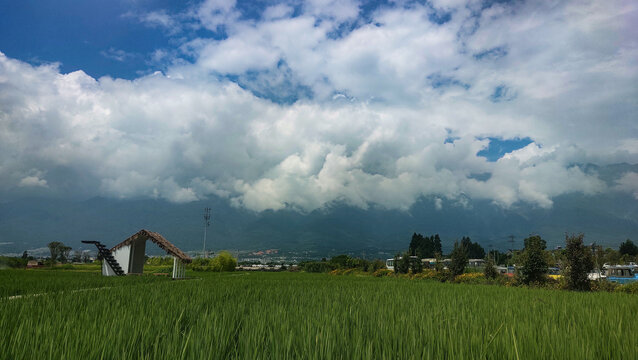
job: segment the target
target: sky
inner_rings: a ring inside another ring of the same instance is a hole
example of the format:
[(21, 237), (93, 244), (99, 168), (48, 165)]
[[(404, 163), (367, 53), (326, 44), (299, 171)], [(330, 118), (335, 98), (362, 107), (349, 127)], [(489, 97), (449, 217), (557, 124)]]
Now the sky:
[(638, 163), (638, 4), (634, 1), (486, 1), (464, 0), (400, 1), (311, 0), (307, 1), (155, 1), (151, 0), (77, 1), (0, 1), (0, 199), (40, 198), (86, 199), (97, 196), (121, 199), (155, 198), (184, 204), (214, 196), (226, 199), (234, 206), (255, 211), (291, 209), (307, 213), (338, 202), (364, 209), (372, 207), (407, 210), (420, 199), (429, 199), (435, 208), (469, 199), (487, 200), (504, 209), (522, 204), (549, 209), (557, 196), (570, 193), (597, 194), (613, 191), (638, 199), (638, 173), (628, 171), (609, 185), (585, 164)]

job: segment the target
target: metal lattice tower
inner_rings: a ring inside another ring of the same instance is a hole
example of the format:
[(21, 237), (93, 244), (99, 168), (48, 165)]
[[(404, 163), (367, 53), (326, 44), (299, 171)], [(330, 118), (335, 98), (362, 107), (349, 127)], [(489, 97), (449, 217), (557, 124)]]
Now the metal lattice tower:
[(211, 212), (211, 208), (207, 207), (204, 210), (204, 231), (203, 252), (203, 257), (207, 258), (206, 245), (207, 232), (207, 228), (210, 226)]

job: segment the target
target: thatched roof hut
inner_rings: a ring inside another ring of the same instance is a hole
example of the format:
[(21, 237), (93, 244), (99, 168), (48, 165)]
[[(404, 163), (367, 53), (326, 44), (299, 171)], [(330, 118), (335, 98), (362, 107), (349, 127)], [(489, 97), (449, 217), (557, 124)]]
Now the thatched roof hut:
[(188, 263), (192, 262), (192, 258), (191, 258), (174, 245), (167, 240), (161, 235), (158, 233), (143, 229), (112, 248), (110, 250), (112, 253), (121, 248), (129, 245), (133, 243), (133, 242), (150, 240), (169, 254), (174, 256), (178, 258), (183, 262)]

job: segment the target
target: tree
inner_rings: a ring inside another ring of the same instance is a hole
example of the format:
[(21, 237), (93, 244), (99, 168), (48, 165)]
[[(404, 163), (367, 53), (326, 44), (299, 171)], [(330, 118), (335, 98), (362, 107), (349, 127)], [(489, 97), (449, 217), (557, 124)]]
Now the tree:
[(539, 241), (540, 245), (544, 251), (546, 248), (546, 241), (540, 238), (540, 236), (536, 235), (524, 239), (524, 248), (527, 248), (530, 242), (535, 241), (533, 242)]
[(350, 268), (354, 267), (354, 259), (347, 255), (343, 254), (344, 255), (340, 255), (332, 257), (329, 262), (339, 268), (345, 269), (346, 268)]
[(468, 254), (468, 257), (472, 259), (483, 259), (485, 256), (485, 251), (478, 242), (475, 243), (471, 241), (470, 237), (463, 237), (461, 243), (465, 248)]
[(55, 242), (51, 242), (47, 245), (50, 251), (51, 258), (51, 266), (53, 266), (57, 260), (60, 254), (61, 250), (61, 246), (64, 246), (64, 244), (60, 242), (54, 241)]
[(25, 250), (22, 255), (22, 259), (28, 259), (28, 252)]
[(433, 243), (434, 241), (434, 250), (433, 254), (435, 257), (436, 253), (442, 254), (442, 247), (441, 240), (439, 236), (439, 234), (436, 234), (435, 233)]
[(492, 250), (487, 254), (488, 258), (492, 258), (493, 261), (495, 265), (507, 264), (506, 263), (508, 258), (508, 254), (506, 253), (501, 252), (497, 250)]
[(413, 274), (420, 273), (423, 271), (423, 265), (420, 257), (415, 258), (411, 259), (410, 260), (410, 270)]
[(405, 252), (402, 256), (398, 261), (399, 262), (395, 262), (395, 272), (402, 274), (406, 274), (409, 272), (410, 268), (410, 256), (409, 252)]
[(566, 247), (565, 249), (567, 277), (568, 288), (572, 290), (586, 291), (590, 291), (590, 283), (587, 274), (594, 267), (590, 250), (583, 243), (584, 234), (570, 236), (566, 235)]
[(484, 270), (484, 274), (485, 278), (490, 279), (494, 279), (498, 276), (498, 272), (494, 265), (494, 262), (491, 257), (488, 257), (488, 258), (485, 264)]
[(221, 251), (212, 261), (212, 266), (215, 271), (234, 271), (237, 265), (237, 259), (232, 256), (230, 252), (226, 251)]
[(436, 252), (441, 252), (441, 242), (440, 238), (438, 234), (428, 237), (414, 232), (410, 243), (409, 250), (410, 255), (417, 256), (419, 259), (424, 258), (433, 258)]
[(435, 255), (436, 262), (435, 263), (435, 270), (440, 273), (444, 271), (444, 266), (441, 252), (436, 252)]
[(629, 239), (628, 238), (625, 242), (621, 243), (619, 250), (620, 254), (621, 255), (625, 255), (634, 256), (638, 255), (638, 246), (637, 246)]
[(540, 236), (536, 235), (525, 239), (525, 248), (519, 258), (521, 262), (521, 268), (519, 274), (519, 279), (525, 284), (545, 282), (548, 269), (548, 263), (544, 251), (546, 246), (546, 242)]
[(80, 250), (75, 250), (74, 253), (72, 261), (75, 262), (82, 262), (82, 254)]
[(451, 262), (449, 268), (452, 276), (457, 276), (463, 273), (468, 262), (468, 257), (467, 250), (463, 244), (459, 244), (458, 241), (454, 243), (454, 246), (450, 256), (451, 256)]
[(69, 260), (69, 256), (72, 249), (72, 248), (63, 244), (59, 247), (60, 255), (59, 253), (59, 258), (60, 262), (65, 263)]

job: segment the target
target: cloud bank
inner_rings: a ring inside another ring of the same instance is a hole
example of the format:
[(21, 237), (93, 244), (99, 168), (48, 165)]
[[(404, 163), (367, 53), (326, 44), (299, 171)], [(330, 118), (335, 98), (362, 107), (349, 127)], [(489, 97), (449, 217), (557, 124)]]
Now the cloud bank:
[[(130, 81), (108, 77), (95, 79), (81, 71), (61, 74), (56, 64), (35, 66), (0, 54), (0, 193), (69, 196), (151, 197), (186, 203), (214, 195), (255, 211), (288, 208), (311, 212), (337, 201), (364, 208), (375, 206), (406, 210), (421, 197), (431, 197), (437, 210), (444, 206), (442, 200), (486, 199), (506, 208), (521, 202), (548, 208), (556, 196), (571, 192), (590, 194), (614, 190), (635, 194), (631, 173), (610, 189), (595, 173), (584, 172), (578, 164), (638, 163), (638, 5), (630, 2), (545, 1), (509, 4), (437, 0), (423, 5), (401, 2), (367, 11), (356, 1), (281, 3), (260, 10), (258, 17), (246, 18), (233, 2), (206, 1), (180, 14), (158, 13), (135, 16), (152, 27), (197, 28), (210, 35), (175, 39), (179, 46), (154, 51), (161, 54), (162, 71)], [(502, 139), (529, 138), (533, 142), (492, 162), (476, 154), (490, 145), (488, 137)], [(172, 30), (166, 36), (179, 36), (179, 30)]]

